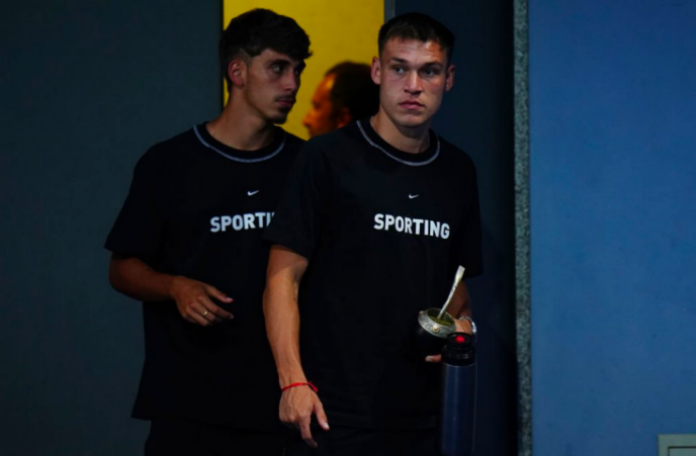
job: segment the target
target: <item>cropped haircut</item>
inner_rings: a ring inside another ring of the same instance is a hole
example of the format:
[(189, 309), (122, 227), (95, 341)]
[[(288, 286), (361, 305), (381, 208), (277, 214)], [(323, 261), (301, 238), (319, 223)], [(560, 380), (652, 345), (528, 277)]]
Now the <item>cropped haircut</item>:
[(232, 19), (227, 27), (222, 33), (219, 44), (219, 57), (222, 74), (228, 85), (228, 91), (231, 87), (231, 82), (229, 78), (228, 69), (229, 63), (238, 58), (250, 59), (259, 55), (265, 50), (269, 49), (288, 56), (294, 60), (303, 61), (311, 56), (309, 38), (305, 31), (292, 18), (278, 14), (268, 9), (253, 9)]
[(383, 25), (380, 29), (378, 41), (378, 45), (380, 56), (383, 51), (384, 47), (389, 40), (396, 38), (402, 40), (416, 40), (424, 42), (432, 41), (438, 43), (446, 54), (448, 63), (450, 62), (454, 48), (455, 40), (455, 36), (448, 28), (438, 21), (425, 14), (412, 12), (397, 16), (393, 18)]

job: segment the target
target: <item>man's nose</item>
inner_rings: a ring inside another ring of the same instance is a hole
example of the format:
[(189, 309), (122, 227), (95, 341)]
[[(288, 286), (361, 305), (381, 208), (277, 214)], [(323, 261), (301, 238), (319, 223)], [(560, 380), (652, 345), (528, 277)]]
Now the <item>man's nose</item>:
[(289, 74), (291, 75), (286, 76), (284, 83), (284, 88), (286, 91), (293, 92), (297, 92), (299, 88), (300, 84), (300, 80), (299, 76), (293, 73)]
[(406, 81), (405, 90), (410, 93), (418, 92), (422, 92), (421, 79), (416, 71), (412, 71), (407, 75)]

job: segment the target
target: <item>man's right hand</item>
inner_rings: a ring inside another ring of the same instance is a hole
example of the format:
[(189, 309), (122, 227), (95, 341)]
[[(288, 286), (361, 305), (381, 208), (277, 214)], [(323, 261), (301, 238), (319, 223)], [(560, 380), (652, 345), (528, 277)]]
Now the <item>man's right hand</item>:
[(304, 441), (312, 448), (316, 448), (318, 443), (313, 439), (310, 427), (312, 414), (316, 415), (317, 420), (322, 429), (329, 431), (328, 420), (320, 400), (316, 393), (307, 386), (298, 386), (287, 390), (282, 393), (280, 404), (280, 420), (285, 424), (292, 427), (298, 428)]
[(231, 303), (233, 300), (214, 287), (204, 283), (183, 277), (175, 277), (172, 281), (170, 291), (170, 295), (175, 301), (180, 314), (186, 320), (190, 322), (204, 327), (232, 319), (233, 315), (214, 304), (211, 297), (225, 303)]

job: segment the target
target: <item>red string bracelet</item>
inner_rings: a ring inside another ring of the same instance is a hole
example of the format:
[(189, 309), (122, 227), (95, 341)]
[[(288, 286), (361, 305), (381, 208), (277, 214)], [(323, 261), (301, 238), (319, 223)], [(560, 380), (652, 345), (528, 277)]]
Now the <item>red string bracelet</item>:
[(318, 392), (318, 388), (311, 382), (300, 382), (296, 383), (293, 383), (282, 388), (281, 389), (282, 393), (283, 392), (291, 388), (297, 387), (300, 386), (309, 386), (315, 393)]

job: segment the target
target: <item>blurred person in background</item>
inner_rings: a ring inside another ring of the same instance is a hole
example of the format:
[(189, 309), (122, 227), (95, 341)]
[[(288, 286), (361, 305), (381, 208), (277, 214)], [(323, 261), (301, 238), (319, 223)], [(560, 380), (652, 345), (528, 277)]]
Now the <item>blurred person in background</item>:
[(310, 137), (327, 133), (344, 126), (355, 120), (366, 118), (377, 113), (379, 105), (379, 87), (372, 81), (370, 65), (345, 61), (338, 64), (327, 71), (324, 77), (317, 87), (312, 98), (312, 105), (303, 120), (303, 124), (308, 130)]

